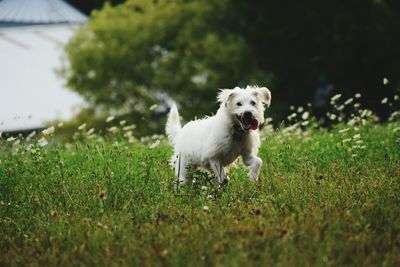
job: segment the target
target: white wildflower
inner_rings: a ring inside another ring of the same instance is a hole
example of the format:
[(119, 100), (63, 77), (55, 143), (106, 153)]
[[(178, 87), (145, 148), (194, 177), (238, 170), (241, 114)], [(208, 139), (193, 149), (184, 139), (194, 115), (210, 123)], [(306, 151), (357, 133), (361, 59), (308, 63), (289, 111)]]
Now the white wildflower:
[(43, 130), (42, 133), (43, 135), (48, 136), (52, 135), (53, 134), (55, 130), (54, 126), (52, 126), (48, 128)]
[(353, 137), (353, 139), (357, 139), (361, 138), (361, 135), (359, 134), (355, 134)]
[(367, 124), (367, 120), (363, 119), (362, 118), (361, 123), (362, 125), (366, 125)]
[(149, 107), (150, 112), (151, 111), (155, 110), (158, 106), (157, 104), (153, 104), (153, 105)]
[(26, 148), (26, 150), (32, 154), (36, 153), (36, 150), (35, 150), (33, 145), (31, 144), (29, 144)]
[(126, 120), (122, 120), (121, 122), (120, 120), (120, 125), (123, 126), (126, 124)]
[(289, 108), (291, 111), (295, 110), (295, 108), (292, 104)]
[(341, 96), (341, 94), (337, 94), (335, 95), (330, 99), (333, 101), (334, 102), (340, 98)]
[(381, 102), (382, 104), (386, 104), (388, 102), (388, 98), (386, 96), (385, 98), (381, 100)]
[(355, 98), (361, 98), (361, 94), (360, 93), (356, 93), (355, 96)]
[(159, 139), (157, 140), (151, 144), (150, 144), (149, 148), (152, 149), (156, 147), (160, 144), (160, 140)]
[(289, 120), (290, 120), (294, 119), (297, 115), (297, 113), (293, 113), (286, 118)]
[(124, 137), (127, 137), (128, 138), (133, 136), (133, 132), (132, 131), (128, 131), (124, 133)]
[(306, 111), (302, 114), (302, 119), (305, 120), (307, 120), (309, 117), (309, 113), (310, 112)]
[(283, 133), (288, 133), (294, 131), (299, 125), (300, 124), (296, 123), (292, 125), (287, 127), (282, 130)]
[(352, 103), (353, 102), (353, 98), (351, 98), (347, 99), (344, 103), (344, 105), (348, 105)]
[(384, 78), (383, 79), (383, 84), (386, 85), (390, 82), (389, 81), (386, 77)]
[(343, 138), (342, 143), (346, 143), (351, 141), (353, 139), (350, 138), (346, 138), (348, 139), (344, 139)]
[(352, 126), (356, 124), (358, 120), (358, 118), (353, 118), (351, 119), (346, 123), (350, 126)]
[(86, 128), (87, 124), (85, 123), (84, 123), (78, 127), (78, 130), (84, 130)]
[(113, 133), (117, 132), (118, 128), (115, 126), (111, 127), (107, 130), (112, 133)]
[(26, 140), (29, 141), (36, 135), (36, 131), (31, 132), (27, 137)]
[(125, 131), (132, 130), (136, 128), (136, 125), (134, 124), (131, 125), (123, 127), (124, 132)]
[(153, 134), (150, 138), (154, 140), (161, 138), (161, 136), (156, 134)]
[(361, 149), (366, 149), (366, 146), (364, 145), (359, 147)]
[(391, 121), (395, 120), (396, 117), (400, 115), (400, 112), (398, 111), (394, 111), (390, 116), (388, 119), (388, 121)]
[(370, 110), (365, 109), (365, 110), (362, 111), (361, 116), (362, 117), (368, 117), (372, 115), (372, 111)]
[(63, 127), (64, 123), (63, 122), (60, 122), (60, 124), (59, 122), (57, 126), (60, 128)]
[(338, 112), (339, 111), (342, 111), (344, 109), (344, 105), (341, 105), (337, 107)]
[(209, 207), (207, 206), (203, 206), (203, 211), (209, 211)]
[(339, 130), (339, 134), (340, 132), (341, 134), (346, 132), (350, 130), (349, 128), (347, 128)]
[(203, 190), (207, 190), (207, 186), (202, 186), (201, 189)]
[(399, 96), (398, 95), (394, 95), (394, 99), (395, 101), (399, 100)]
[(301, 106), (300, 105), (297, 109), (298, 114), (299, 113), (302, 113), (304, 110), (305, 109)]
[(106, 120), (106, 122), (110, 122), (114, 120), (115, 117), (113, 116), (109, 116)]
[(47, 145), (48, 143), (47, 139), (44, 137), (42, 137), (42, 138), (38, 140), (38, 144), (43, 147)]
[(356, 108), (358, 108), (362, 105), (359, 103), (355, 103), (354, 106)]
[(396, 127), (398, 128), (394, 128), (393, 131), (396, 132), (400, 131), (400, 127)]
[(338, 117), (334, 114), (330, 114), (329, 117), (331, 120), (334, 120)]
[(95, 130), (96, 129), (92, 128), (91, 129), (87, 131), (87, 135), (91, 135)]
[(7, 140), (8, 142), (12, 142), (16, 140), (16, 138), (12, 137), (11, 137), (7, 138)]
[(14, 141), (14, 145), (16, 146), (20, 144), (21, 140), (20, 139), (16, 139), (18, 140)]
[(309, 121), (305, 121), (300, 124), (303, 126), (307, 126), (309, 123)]

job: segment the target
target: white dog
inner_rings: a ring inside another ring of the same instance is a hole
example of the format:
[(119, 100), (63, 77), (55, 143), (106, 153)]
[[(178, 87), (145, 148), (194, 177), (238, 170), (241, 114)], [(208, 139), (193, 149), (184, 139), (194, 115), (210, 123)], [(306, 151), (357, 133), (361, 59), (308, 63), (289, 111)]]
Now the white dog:
[(188, 170), (194, 170), (199, 166), (204, 167), (215, 174), (218, 183), (223, 184), (229, 180), (225, 172), (224, 167), (236, 160), (238, 156), (242, 156), (245, 165), (250, 166), (249, 179), (252, 181), (257, 181), (262, 161), (257, 155), (260, 144), (260, 140), (258, 128), (260, 124), (264, 122), (264, 104), (270, 105), (271, 99), (271, 92), (265, 87), (260, 87), (248, 86), (244, 89), (237, 87), (233, 89), (222, 89), (218, 95), (218, 102), (220, 102), (220, 106), (215, 116), (209, 117), (199, 120), (191, 121), (181, 127), (178, 110), (175, 104), (171, 108), (166, 126), (166, 132), (169, 140), (174, 147), (174, 155), (172, 160), (174, 165), (175, 173), (181, 183), (191, 183), (188, 177)]

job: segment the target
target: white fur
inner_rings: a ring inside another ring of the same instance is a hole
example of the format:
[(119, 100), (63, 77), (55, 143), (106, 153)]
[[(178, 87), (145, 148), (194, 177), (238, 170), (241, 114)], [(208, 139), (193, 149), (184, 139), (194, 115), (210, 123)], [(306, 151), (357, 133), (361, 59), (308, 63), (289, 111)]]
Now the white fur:
[(242, 156), (244, 164), (250, 167), (249, 178), (252, 181), (257, 181), (262, 161), (257, 155), (260, 144), (259, 130), (245, 130), (241, 119), (245, 111), (252, 113), (253, 118), (257, 119), (260, 123), (264, 123), (264, 104), (270, 105), (271, 99), (271, 92), (265, 87), (258, 87), (248, 86), (244, 89), (239, 88), (229, 89), (222, 89), (218, 95), (218, 99), (220, 106), (215, 116), (189, 122), (181, 129), (179, 118), (179, 114), (175, 105), (172, 106), (166, 125), (166, 132), (169, 140), (174, 147), (174, 154), (172, 159), (176, 175), (180, 181), (186, 183), (190, 182), (188, 173), (189, 169), (194, 170), (199, 166), (205, 167), (215, 175), (219, 184), (225, 183), (228, 179), (224, 167), (237, 159), (237, 157)]

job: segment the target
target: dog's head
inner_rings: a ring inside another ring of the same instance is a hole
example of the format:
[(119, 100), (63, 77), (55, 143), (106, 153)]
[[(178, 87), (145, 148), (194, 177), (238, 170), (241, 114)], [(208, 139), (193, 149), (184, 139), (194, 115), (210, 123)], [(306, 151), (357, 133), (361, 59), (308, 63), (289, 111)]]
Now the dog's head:
[(233, 89), (222, 89), (218, 95), (218, 100), (221, 104), (221, 106), (224, 106), (228, 113), (232, 118), (242, 129), (246, 131), (251, 129), (254, 130), (258, 129), (259, 125), (264, 122), (264, 107), (265, 103), (269, 108), (271, 101), (271, 92), (265, 87), (248, 86), (244, 89), (237, 87)]

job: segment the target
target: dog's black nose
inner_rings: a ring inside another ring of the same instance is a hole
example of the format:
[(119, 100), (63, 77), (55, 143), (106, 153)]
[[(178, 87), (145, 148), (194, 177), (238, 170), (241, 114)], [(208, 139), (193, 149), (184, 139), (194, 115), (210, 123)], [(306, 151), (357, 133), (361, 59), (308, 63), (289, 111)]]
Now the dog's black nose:
[(252, 113), (249, 111), (245, 111), (243, 115), (245, 119), (246, 118), (252, 118)]

